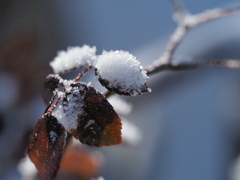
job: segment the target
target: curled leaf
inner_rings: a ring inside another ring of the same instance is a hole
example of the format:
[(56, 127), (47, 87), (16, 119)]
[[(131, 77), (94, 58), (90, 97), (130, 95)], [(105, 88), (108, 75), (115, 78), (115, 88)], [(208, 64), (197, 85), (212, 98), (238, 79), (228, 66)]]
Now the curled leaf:
[(65, 96), (63, 98), (63, 106), (61, 110), (56, 113), (58, 119), (69, 132), (72, 133), (75, 138), (80, 140), (81, 142), (92, 146), (96, 146), (100, 147), (103, 146), (107, 146), (119, 144), (122, 142), (121, 135), (121, 120), (116, 113), (110, 103), (106, 100), (104, 96), (93, 87), (84, 83), (72, 83), (66, 90)]
[(140, 62), (132, 55), (125, 51), (111, 51), (109, 52), (103, 52), (103, 54), (99, 56), (95, 66), (95, 74), (101, 84), (107, 88), (108, 90), (116, 93), (121, 95), (136, 96), (137, 94), (141, 94), (145, 92), (149, 92), (150, 90), (146, 84), (146, 80), (148, 77), (145, 70), (140, 66)]
[(59, 169), (62, 156), (65, 144), (66, 134), (66, 132), (62, 125), (58, 123), (57, 119), (53, 116), (49, 114), (44, 114), (38, 121), (35, 127), (34, 131), (30, 137), (30, 144), (27, 151), (29, 157), (36, 167), (43, 179), (48, 180), (53, 180), (55, 177)]

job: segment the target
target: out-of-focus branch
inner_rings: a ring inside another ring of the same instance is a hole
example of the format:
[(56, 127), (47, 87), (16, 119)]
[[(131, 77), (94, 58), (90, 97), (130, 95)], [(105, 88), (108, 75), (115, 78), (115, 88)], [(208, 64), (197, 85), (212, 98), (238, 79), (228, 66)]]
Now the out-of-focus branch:
[(209, 10), (199, 14), (193, 15), (190, 14), (186, 12), (183, 8), (183, 7), (178, 0), (171, 0), (172, 3), (175, 11), (174, 15), (174, 19), (178, 22), (178, 26), (172, 35), (167, 45), (165, 50), (158, 60), (155, 61), (151, 64), (145, 68), (149, 73), (159, 71), (163, 69), (163, 64), (169, 65), (173, 55), (176, 49), (188, 31), (189, 30), (201, 24), (217, 19), (240, 13), (240, 6), (234, 7), (235, 8), (217, 9)]
[(230, 59), (226, 60), (211, 60), (204, 62), (193, 63), (195, 62), (188, 63), (184, 63), (170, 62), (167, 64), (166, 63), (159, 66), (157, 70), (156, 68), (156, 71), (152, 71), (148, 72), (148, 75), (151, 75), (157, 72), (167, 70), (172, 71), (189, 70), (204, 68), (215, 67), (219, 67), (236, 69), (240, 69), (240, 60)]

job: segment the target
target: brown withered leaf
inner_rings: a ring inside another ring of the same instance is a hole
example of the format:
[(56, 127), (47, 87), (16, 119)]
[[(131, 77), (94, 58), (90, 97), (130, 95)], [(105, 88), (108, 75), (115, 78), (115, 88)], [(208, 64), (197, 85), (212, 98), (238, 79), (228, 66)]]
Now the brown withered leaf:
[(136, 88), (132, 88), (131, 90), (127, 91), (125, 91), (127, 90), (120, 85), (120, 84), (115, 86), (111, 86), (109, 81), (105, 79), (103, 79), (98, 73), (96, 68), (95, 70), (95, 74), (97, 78), (101, 84), (103, 86), (109, 90), (110, 91), (116, 93), (120, 95), (129, 96), (131, 96), (144, 93), (149, 92), (149, 89), (147, 83), (144, 84), (139, 88), (140, 87)]
[(83, 105), (82, 109), (78, 115), (77, 119), (78, 125), (76, 129), (72, 129), (71, 132), (75, 138), (80, 140), (82, 143), (97, 147), (115, 145), (122, 143), (121, 132), (122, 125), (121, 120), (116, 113), (111, 105), (103, 95), (93, 87), (84, 83), (76, 83), (71, 85), (73, 90), (68, 91), (63, 99), (63, 106), (69, 106), (69, 102), (68, 100), (71, 95), (76, 96), (76, 89), (78, 89), (77, 93), (80, 99), (83, 98)]
[(30, 144), (28, 148), (27, 152), (31, 160), (35, 165), (43, 179), (48, 180), (53, 180), (55, 177), (59, 169), (62, 156), (65, 144), (66, 136), (66, 132), (62, 125), (58, 123), (57, 119), (53, 116), (49, 114), (46, 113), (39, 119), (35, 127), (34, 131), (30, 137)]

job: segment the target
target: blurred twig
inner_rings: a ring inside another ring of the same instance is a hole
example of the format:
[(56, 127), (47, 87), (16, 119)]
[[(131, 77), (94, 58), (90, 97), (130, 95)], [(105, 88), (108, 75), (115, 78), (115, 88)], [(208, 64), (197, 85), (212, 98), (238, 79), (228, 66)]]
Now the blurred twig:
[(156, 72), (162, 71), (165, 70), (175, 71), (186, 70), (190, 70), (203, 68), (214, 67), (222, 67), (226, 68), (239, 69), (240, 67), (240, 60), (230, 59), (226, 59), (228, 60), (211, 60), (204, 62), (199, 62), (193, 63), (195, 62), (187, 63), (181, 63), (173, 62), (165, 63), (159, 66), (157, 70), (156, 71), (152, 71), (148, 72), (148, 75), (150, 75)]
[[(232, 15), (240, 13), (240, 6), (234, 7), (235, 8), (217, 9), (209, 10), (199, 14), (193, 15), (189, 14), (186, 10), (184, 10), (182, 5), (179, 0), (171, 0), (175, 12), (174, 15), (175, 22), (176, 20), (178, 24), (178, 26), (175, 31), (170, 38), (165, 50), (158, 60), (154, 61), (152, 64), (148, 65), (145, 69), (150, 74), (163, 70), (175, 70), (176, 68), (179, 70), (183, 70), (191, 69), (193, 68), (185, 68), (187, 67), (191, 67), (192, 65), (193, 64), (186, 65), (188, 64), (178, 64), (178, 68), (176, 67), (177, 65), (172, 64), (171, 61), (173, 55), (175, 51), (179, 44), (185, 36), (188, 31), (193, 28), (197, 26), (210, 21), (213, 20)], [(194, 64), (195, 68), (199, 66), (196, 64)], [(215, 63), (211, 63), (209, 64), (213, 64)], [(223, 67), (227, 67), (229, 66), (225, 66)], [(233, 67), (228, 67), (231, 68)]]

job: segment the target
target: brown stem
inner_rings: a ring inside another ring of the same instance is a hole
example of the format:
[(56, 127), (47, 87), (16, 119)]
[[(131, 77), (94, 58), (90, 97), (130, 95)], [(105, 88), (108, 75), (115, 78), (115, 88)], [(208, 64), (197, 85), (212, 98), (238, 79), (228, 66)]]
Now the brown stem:
[(78, 81), (92, 69), (93, 69), (93, 66), (90, 66), (86, 69), (76, 77), (73, 81), (76, 82)]
[(54, 110), (60, 101), (61, 99), (61, 97), (58, 97), (54, 104), (49, 108), (48, 107), (47, 113), (51, 114)]

